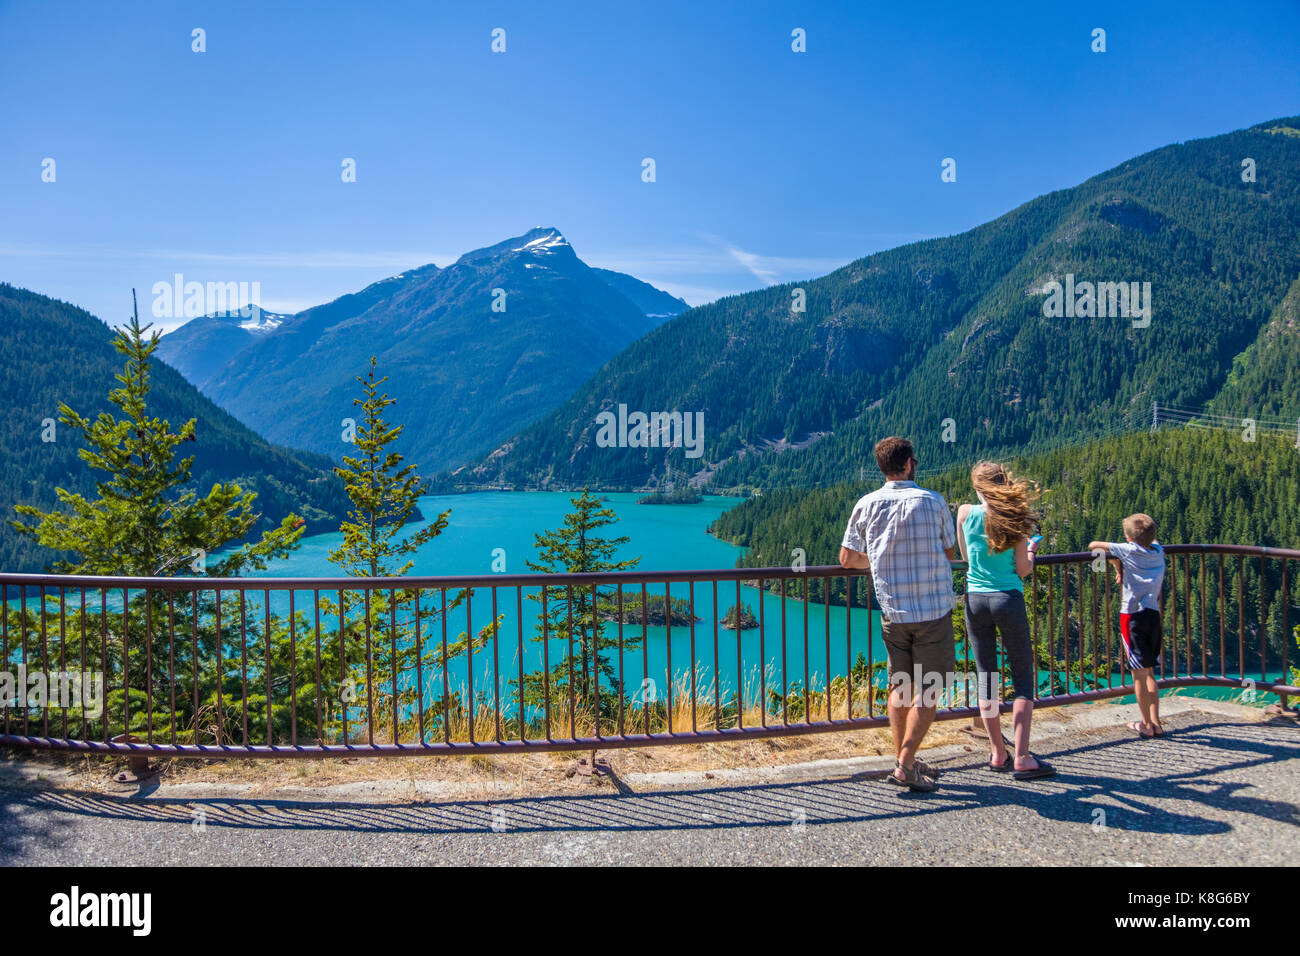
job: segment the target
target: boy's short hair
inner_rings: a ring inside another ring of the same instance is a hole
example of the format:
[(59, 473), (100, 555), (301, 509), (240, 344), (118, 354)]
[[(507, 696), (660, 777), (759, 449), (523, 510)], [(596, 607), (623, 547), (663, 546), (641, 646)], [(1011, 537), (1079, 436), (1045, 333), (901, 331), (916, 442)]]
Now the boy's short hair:
[(890, 436), (879, 441), (874, 447), (874, 453), (879, 468), (885, 476), (906, 473), (908, 461), (914, 456), (913, 444), (908, 440), (900, 437)]
[(1128, 538), (1144, 547), (1150, 547), (1157, 537), (1157, 530), (1155, 522), (1149, 515), (1142, 513), (1135, 513), (1123, 520), (1123, 529)]

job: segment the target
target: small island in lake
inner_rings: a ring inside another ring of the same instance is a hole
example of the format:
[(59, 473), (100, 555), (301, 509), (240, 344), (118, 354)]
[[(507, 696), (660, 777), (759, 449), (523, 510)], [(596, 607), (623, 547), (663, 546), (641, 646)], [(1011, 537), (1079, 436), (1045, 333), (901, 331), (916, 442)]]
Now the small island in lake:
[[(749, 605), (745, 604), (739, 613), (740, 623), (740, 630), (752, 629), (758, 627), (758, 622)], [(725, 629), (736, 630), (737, 606), (732, 605), (720, 621), (720, 625)]]
[(703, 501), (703, 496), (694, 489), (688, 487), (673, 491), (656, 491), (637, 500), (639, 504), (695, 504)]
[[(648, 625), (665, 626), (667, 619), (665, 612), (665, 599), (663, 595), (647, 595), (644, 623)], [(699, 622), (703, 619), (692, 615), (690, 601), (679, 598), (671, 602), (671, 623), (675, 626), (684, 626)], [(624, 624), (640, 624), (644, 622), (640, 597), (631, 598), (625, 594), (622, 610), (622, 619)], [(619, 616), (617, 603), (602, 600), (597, 612), (598, 618), (602, 621), (617, 621)]]

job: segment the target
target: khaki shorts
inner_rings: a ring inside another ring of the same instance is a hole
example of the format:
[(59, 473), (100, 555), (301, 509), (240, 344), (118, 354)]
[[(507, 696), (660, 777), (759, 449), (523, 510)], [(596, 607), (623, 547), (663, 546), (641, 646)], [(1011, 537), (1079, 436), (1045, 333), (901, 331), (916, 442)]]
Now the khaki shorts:
[(942, 617), (928, 621), (903, 623), (882, 621), (882, 633), (888, 656), (889, 685), (892, 689), (902, 683), (901, 673), (918, 690), (935, 681), (946, 687), (955, 671), (955, 640), (951, 611)]

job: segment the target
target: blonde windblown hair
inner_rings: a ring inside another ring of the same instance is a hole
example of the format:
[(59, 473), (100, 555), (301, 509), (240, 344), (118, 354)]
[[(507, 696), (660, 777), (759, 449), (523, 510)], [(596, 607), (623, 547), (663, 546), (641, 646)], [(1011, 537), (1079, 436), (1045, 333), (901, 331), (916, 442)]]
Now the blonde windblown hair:
[(981, 494), (986, 503), (985, 522), (985, 535), (990, 549), (995, 553), (1004, 551), (1016, 545), (1022, 537), (1031, 537), (1041, 516), (1033, 506), (1041, 492), (1035, 483), (1021, 479), (1016, 479), (998, 463), (986, 460), (978, 462), (972, 469), (971, 480), (975, 490)]

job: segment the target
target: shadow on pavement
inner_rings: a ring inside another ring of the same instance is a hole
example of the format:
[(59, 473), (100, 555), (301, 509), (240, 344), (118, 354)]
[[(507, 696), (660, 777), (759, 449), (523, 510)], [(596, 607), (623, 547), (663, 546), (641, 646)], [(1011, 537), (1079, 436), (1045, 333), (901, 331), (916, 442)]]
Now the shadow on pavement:
[(1237, 774), (1241, 769), (1285, 763), (1300, 754), (1300, 738), (1293, 725), (1232, 723), (1198, 714), (1160, 740), (1108, 737), (1043, 754), (1059, 769), (1055, 779), (1016, 782), (986, 770), (982, 752), (970, 764), (944, 767), (937, 794), (909, 794), (866, 775), (818, 781), (635, 792), (623, 785), (619, 793), (492, 800), (385, 803), (326, 802), (267, 799), (175, 799), (137, 794), (125, 797), (56, 789), (0, 789), (0, 858), (12, 857), (39, 810), (41, 844), (56, 846), (62, 837), (49, 827), (63, 815), (193, 826), (201, 811), (203, 825), (217, 828), (278, 829), (426, 834), (480, 832), (667, 830), (805, 825), (940, 816), (974, 808), (1000, 805), (1025, 807), (1048, 819), (1150, 833), (1213, 834), (1231, 831), (1232, 824), (1160, 804), (1177, 801), (1299, 825), (1300, 811), (1295, 804), (1252, 796)]

